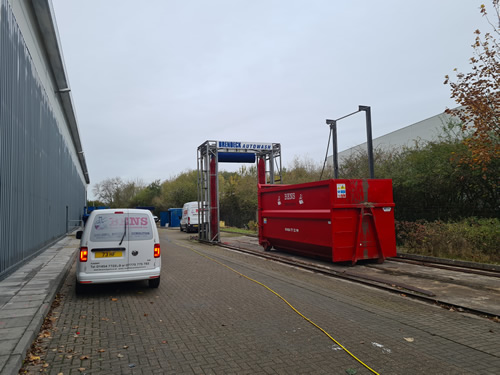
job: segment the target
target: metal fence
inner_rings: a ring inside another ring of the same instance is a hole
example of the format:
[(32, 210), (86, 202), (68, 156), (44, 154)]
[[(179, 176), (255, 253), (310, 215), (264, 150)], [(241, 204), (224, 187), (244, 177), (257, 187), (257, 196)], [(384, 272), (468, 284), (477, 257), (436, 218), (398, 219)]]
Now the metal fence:
[(7, 0), (0, 0), (1, 7), (0, 12), (0, 279), (49, 244), (66, 233), (81, 218), (85, 201), (85, 184), (79, 172), (75, 157), (59, 127), (57, 118), (41, 83), (26, 45)]

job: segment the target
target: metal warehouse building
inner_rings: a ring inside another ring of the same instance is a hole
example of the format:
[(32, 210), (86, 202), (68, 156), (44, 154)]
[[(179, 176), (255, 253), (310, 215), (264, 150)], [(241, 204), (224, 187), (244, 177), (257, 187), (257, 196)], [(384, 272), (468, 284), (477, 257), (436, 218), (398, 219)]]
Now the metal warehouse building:
[(0, 223), (0, 279), (15, 269), (72, 229), (81, 219), (86, 200), (86, 189), (89, 182), (89, 177), (78, 130), (76, 118), (61, 50), (51, 0), (0, 0)]
[[(457, 123), (461, 123), (460, 118), (443, 113), (434, 116), (373, 139), (373, 148), (387, 151), (400, 149), (403, 147), (414, 147), (416, 142), (421, 143), (436, 141), (444, 134), (443, 128), (450, 122)], [(339, 165), (346, 159), (354, 155), (361, 153), (366, 153), (368, 143), (364, 142), (356, 146), (349, 148), (338, 153)], [(329, 156), (327, 162), (331, 169), (333, 162), (333, 156)]]

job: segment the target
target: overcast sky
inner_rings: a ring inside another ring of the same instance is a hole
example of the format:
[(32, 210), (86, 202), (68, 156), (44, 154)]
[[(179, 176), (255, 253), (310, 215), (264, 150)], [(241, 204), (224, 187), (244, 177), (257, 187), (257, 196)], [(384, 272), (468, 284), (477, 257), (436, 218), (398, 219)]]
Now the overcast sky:
[[(486, 20), (479, 15), (480, 0), (373, 1), (307, 0), (103, 0), (52, 0), (91, 182), (90, 199), (93, 184), (112, 177), (120, 177), (126, 181), (140, 179), (147, 184), (157, 179), (164, 180), (196, 167), (197, 146), (208, 140), (271, 142), (281, 143), (283, 164), (289, 166), (294, 157), (307, 158), (319, 164), (324, 160), (329, 131), (324, 119), (341, 117), (357, 110), (359, 105), (371, 106), (374, 138), (438, 114), (456, 105), (450, 98), (450, 89), (443, 84), (445, 74), (453, 75), (453, 69), (468, 72), (475, 29), (489, 30)], [(364, 112), (338, 123), (339, 151), (366, 141)], [(220, 165), (220, 170), (235, 170), (233, 165)]]

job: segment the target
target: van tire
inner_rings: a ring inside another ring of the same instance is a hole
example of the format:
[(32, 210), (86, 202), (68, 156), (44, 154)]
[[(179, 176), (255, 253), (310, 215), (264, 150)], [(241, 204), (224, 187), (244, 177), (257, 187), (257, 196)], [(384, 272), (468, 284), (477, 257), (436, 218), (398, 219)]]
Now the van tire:
[(148, 280), (149, 288), (158, 288), (160, 283), (160, 277), (152, 279), (150, 279)]

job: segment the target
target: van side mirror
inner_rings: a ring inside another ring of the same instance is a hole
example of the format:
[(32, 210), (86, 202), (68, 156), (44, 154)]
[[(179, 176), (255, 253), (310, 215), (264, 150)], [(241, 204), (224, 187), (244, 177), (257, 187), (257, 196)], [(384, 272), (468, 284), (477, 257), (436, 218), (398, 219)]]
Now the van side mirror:
[(76, 232), (76, 239), (81, 239), (82, 237), (83, 232), (84, 231), (80, 230)]

